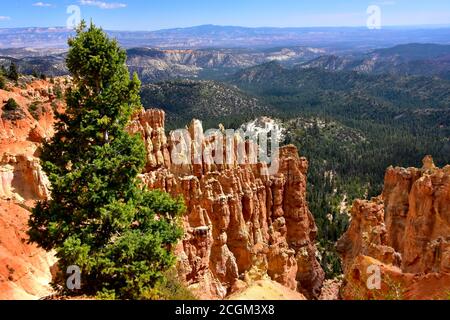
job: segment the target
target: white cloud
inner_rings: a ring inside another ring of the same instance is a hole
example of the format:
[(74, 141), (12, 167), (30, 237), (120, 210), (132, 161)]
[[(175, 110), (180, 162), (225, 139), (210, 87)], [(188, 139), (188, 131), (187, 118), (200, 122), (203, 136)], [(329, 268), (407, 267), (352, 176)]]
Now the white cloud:
[(123, 3), (111, 3), (102, 1), (92, 0), (80, 0), (80, 4), (83, 5), (89, 6), (93, 6), (97, 7), (101, 9), (116, 9), (123, 8), (127, 7), (127, 5)]
[(7, 21), (11, 20), (11, 17), (7, 16), (0, 16), (0, 21)]
[(32, 6), (39, 7), (49, 7), (53, 6), (49, 3), (41, 2), (35, 2), (37, 3), (33, 3)]

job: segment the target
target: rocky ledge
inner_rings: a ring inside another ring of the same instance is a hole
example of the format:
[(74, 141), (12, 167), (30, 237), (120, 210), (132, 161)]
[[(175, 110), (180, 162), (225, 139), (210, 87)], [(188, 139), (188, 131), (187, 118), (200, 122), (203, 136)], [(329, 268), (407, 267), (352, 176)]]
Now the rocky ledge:
[[(338, 249), (343, 257), (345, 272), (345, 280), (340, 294), (346, 299), (450, 299), (450, 166), (440, 169), (435, 166), (431, 157), (427, 156), (423, 161), (423, 168), (388, 168), (385, 178), (384, 192), (381, 196), (370, 201), (355, 201), (352, 211), (352, 220), (350, 228), (338, 243)], [(377, 275), (380, 281), (377, 287)]]

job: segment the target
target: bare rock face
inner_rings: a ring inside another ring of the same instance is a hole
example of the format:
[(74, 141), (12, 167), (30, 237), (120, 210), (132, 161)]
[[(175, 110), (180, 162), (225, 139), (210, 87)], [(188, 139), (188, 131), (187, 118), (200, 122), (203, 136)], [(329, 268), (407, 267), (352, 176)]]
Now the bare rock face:
[(48, 187), (48, 181), (41, 169), (38, 157), (38, 148), (43, 141), (54, 134), (53, 125), (55, 121), (53, 109), (63, 103), (55, 101), (51, 93), (57, 85), (63, 91), (66, 84), (63, 78), (56, 78), (53, 84), (43, 80), (34, 81), (21, 87), (10, 88), (10, 91), (0, 90), (0, 101), (6, 101), (11, 98), (17, 102), (24, 117), (15, 121), (3, 116), (4, 109), (0, 106), (0, 199), (15, 200), (21, 202), (31, 200), (45, 199), (49, 196)]
[(0, 199), (15, 200), (23, 203), (26, 200), (41, 200), (49, 197), (49, 192), (48, 188), (49, 184), (47, 177), (43, 172), (39, 163), (39, 160), (31, 156), (27, 156), (22, 154), (15, 156), (5, 153), (0, 161)]
[[(385, 178), (385, 187), (382, 196), (371, 201), (356, 201), (352, 210), (352, 222), (350, 228), (337, 244), (343, 259), (346, 276), (343, 291), (344, 298), (352, 299), (359, 298), (397, 298), (424, 299), (447, 298), (450, 291), (450, 202), (450, 166), (440, 169), (435, 166), (431, 157), (427, 156), (422, 169), (410, 168), (388, 168)], [(374, 269), (373, 266), (380, 266), (382, 283), (381, 289), (368, 289), (366, 283)]]
[(147, 169), (148, 171), (162, 167), (170, 167), (170, 155), (167, 148), (167, 140), (164, 129), (165, 119), (165, 114), (162, 110), (153, 109), (146, 111), (142, 110), (134, 119), (129, 126), (128, 130), (132, 133), (140, 133), (144, 140), (147, 153)]
[(51, 267), (57, 262), (52, 253), (48, 253), (34, 246), (27, 243), (27, 237), (26, 232), (29, 213), (25, 206), (16, 203), (12, 201), (0, 200), (0, 300), (17, 300), (30, 299), (32, 300), (52, 294), (52, 289), (49, 284), (52, 278)]
[[(26, 233), (29, 215), (29, 209), (34, 206), (35, 201), (49, 197), (48, 180), (40, 166), (38, 157), (38, 147), (46, 139), (54, 134), (53, 124), (55, 120), (53, 112), (54, 108), (62, 107), (62, 103), (57, 101), (52, 93), (57, 85), (62, 91), (67, 82), (62, 78), (56, 78), (53, 84), (43, 80), (34, 81), (19, 87), (12, 88), (8, 91), (0, 90), (0, 299), (36, 299), (51, 294), (52, 290), (49, 284), (52, 278), (50, 269), (56, 261), (52, 254), (27, 243), (28, 239)], [(23, 117), (11, 119), (3, 114), (3, 103), (12, 97), (18, 104)]]
[(301, 293), (290, 289), (278, 283), (271, 280), (260, 280), (253, 283), (249, 286), (241, 290), (237, 291), (227, 298), (227, 300), (288, 300), (292, 301), (297, 300), (307, 300)]
[[(230, 159), (223, 164), (214, 164), (207, 159), (218, 155), (213, 149), (215, 138), (204, 135), (201, 122), (194, 120), (189, 127), (186, 135), (176, 137), (172, 132), (168, 140), (164, 134), (164, 113), (158, 109), (138, 113), (130, 126), (130, 132), (140, 132), (146, 144), (149, 162), (147, 170), (141, 178), (150, 189), (161, 189), (175, 196), (182, 195), (188, 208), (184, 220), (185, 237), (176, 250), (179, 260), (178, 269), (188, 285), (202, 298), (222, 299), (242, 287), (243, 280), (248, 283), (269, 278), (291, 289), (298, 290), (310, 298), (319, 296), (324, 274), (316, 258), (315, 238), (317, 230), (306, 201), (306, 174), (308, 167), (307, 160), (299, 157), (297, 149), (292, 145), (280, 149), (279, 169), (276, 174), (268, 175), (264, 164), (253, 164), (250, 159), (255, 146), (244, 142), (246, 155), (244, 164), (236, 162), (239, 147), (232, 149)], [(185, 159), (173, 150), (191, 151)], [(239, 145), (239, 136), (234, 136), (235, 146)], [(200, 156), (194, 151), (205, 150)]]

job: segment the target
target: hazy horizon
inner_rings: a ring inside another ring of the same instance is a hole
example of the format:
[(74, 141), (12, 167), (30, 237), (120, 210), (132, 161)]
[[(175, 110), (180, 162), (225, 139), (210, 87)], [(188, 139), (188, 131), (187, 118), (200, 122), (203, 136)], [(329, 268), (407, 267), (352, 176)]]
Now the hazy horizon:
[[(105, 28), (98, 24), (93, 20), (94, 23), (107, 31), (124, 32), (153, 32), (169, 30), (186, 29), (205, 27), (208, 26), (220, 28), (233, 28), (256, 29), (329, 29), (367, 29), (367, 27), (363, 25), (359, 26), (299, 26), (285, 27), (281, 26), (277, 27), (269, 26), (254, 26), (232, 25), (205, 24), (199, 25), (182, 26), (169, 28), (146, 30), (118, 29), (113, 29)], [(382, 29), (445, 29), (450, 28), (450, 23), (448, 24), (433, 24), (411, 25), (387, 25), (382, 27)], [(63, 29), (72, 30), (62, 25), (48, 26), (30, 25), (28, 26), (6, 27), (0, 27), (0, 30), (15, 29)]]
[(329, 27), (364, 27), (370, 15), (367, 10), (372, 6), (379, 8), (381, 27), (450, 26), (450, 2), (443, 0), (432, 0), (425, 2), (417, 0), (342, 0), (338, 1), (324, 0), (309, 1), (293, 0), (242, 0), (218, 1), (196, 0), (187, 1), (179, 0), (154, 0), (150, 1), (130, 0), (79, 0), (47, 1), (24, 0), (19, 2), (3, 3), (0, 12), (0, 28), (21, 28), (34, 27), (45, 28), (59, 26), (64, 26), (75, 10), (79, 17), (88, 21), (92, 19), (98, 25), (107, 30), (116, 31), (154, 31), (205, 25), (236, 26), (251, 28), (306, 28)]

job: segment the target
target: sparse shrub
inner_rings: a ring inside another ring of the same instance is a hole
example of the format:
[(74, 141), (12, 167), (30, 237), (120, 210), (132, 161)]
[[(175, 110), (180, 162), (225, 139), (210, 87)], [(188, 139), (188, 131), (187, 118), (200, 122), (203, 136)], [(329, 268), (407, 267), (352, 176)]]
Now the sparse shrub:
[(15, 111), (19, 109), (20, 107), (17, 103), (13, 98), (10, 98), (6, 103), (3, 108), (6, 111)]
[(56, 98), (60, 100), (63, 99), (63, 93), (61, 87), (58, 85), (56, 85), (54, 89), (54, 92), (56, 96)]
[(404, 300), (404, 296), (406, 291), (403, 284), (390, 278), (389, 276), (385, 276), (383, 280), (383, 282), (387, 288), (388, 289), (386, 293), (379, 298), (379, 300)]
[(197, 300), (193, 293), (183, 284), (179, 277), (175, 268), (173, 268), (166, 272), (164, 279), (159, 282), (151, 294), (153, 295), (147, 298), (154, 300)]
[(51, 107), (54, 113), (56, 114), (58, 109), (58, 103), (56, 101), (52, 101), (51, 103)]
[(8, 280), (10, 281), (14, 281), (14, 276), (13, 278), (15, 271), (16, 270), (12, 267), (8, 265), (6, 267), (8, 271)]
[(30, 113), (33, 117), (34, 119), (39, 120), (39, 115), (40, 103), (36, 101), (29, 105), (28, 109)]
[(16, 120), (20, 120), (26, 117), (25, 113), (24, 112), (13, 98), (9, 98), (3, 107), (3, 111), (2, 116), (3, 119), (12, 121)]

